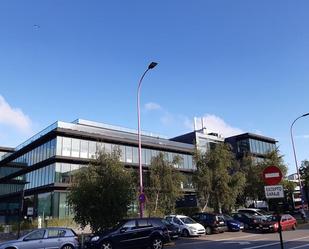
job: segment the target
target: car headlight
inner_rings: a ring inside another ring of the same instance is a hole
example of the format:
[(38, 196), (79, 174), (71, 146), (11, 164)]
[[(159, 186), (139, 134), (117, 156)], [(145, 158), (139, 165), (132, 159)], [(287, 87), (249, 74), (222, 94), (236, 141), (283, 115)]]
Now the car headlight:
[(100, 237), (98, 236), (94, 236), (96, 237), (92, 237), (91, 240), (93, 242), (98, 241)]

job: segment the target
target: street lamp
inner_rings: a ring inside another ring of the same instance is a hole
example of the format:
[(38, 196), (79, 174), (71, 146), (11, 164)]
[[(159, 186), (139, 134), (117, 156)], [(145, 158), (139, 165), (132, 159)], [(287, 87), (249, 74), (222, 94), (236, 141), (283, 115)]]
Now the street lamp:
[(298, 179), (301, 196), (302, 204), (302, 208), (304, 211), (304, 197), (303, 193), (302, 184), (301, 182), (299, 170), (296, 156), (295, 147), (293, 137), (293, 126), (296, 121), (301, 118), (309, 115), (309, 113), (305, 113), (307, 114), (304, 114), (296, 118), (293, 122), (290, 128), (291, 138), (293, 150), (295, 163), (296, 168), (297, 172)]
[(141, 140), (140, 121), (140, 90), (143, 78), (149, 70), (154, 68), (158, 63), (154, 62), (151, 62), (148, 67), (145, 71), (140, 79), (138, 86), (137, 98), (137, 102), (138, 122), (138, 152), (139, 170), (140, 184), (139, 201), (140, 217), (143, 218), (143, 206), (145, 201), (145, 197), (143, 187), (142, 165), (142, 159)]

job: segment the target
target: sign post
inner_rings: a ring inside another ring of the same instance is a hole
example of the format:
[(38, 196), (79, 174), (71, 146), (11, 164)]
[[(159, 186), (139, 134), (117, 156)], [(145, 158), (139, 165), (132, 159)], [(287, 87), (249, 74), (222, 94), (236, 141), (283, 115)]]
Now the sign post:
[[(265, 197), (268, 199), (280, 199), (284, 198), (284, 190), (282, 185), (277, 185), (282, 179), (282, 173), (280, 169), (278, 167), (274, 166), (269, 166), (264, 169), (263, 174), (263, 179), (266, 185), (265, 187), (264, 185), (265, 193)], [(279, 212), (279, 208), (277, 205), (277, 212), (278, 230), (280, 239), (281, 249), (284, 249), (283, 244), (282, 231), (282, 227), (280, 221), (281, 221), (281, 217)]]

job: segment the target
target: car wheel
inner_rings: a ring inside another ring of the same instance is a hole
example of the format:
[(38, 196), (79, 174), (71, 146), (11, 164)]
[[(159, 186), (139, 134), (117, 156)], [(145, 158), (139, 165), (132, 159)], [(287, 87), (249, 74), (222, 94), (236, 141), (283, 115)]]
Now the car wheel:
[(111, 242), (107, 241), (104, 241), (101, 245), (101, 249), (112, 249), (113, 248)]
[(65, 245), (60, 249), (73, 249), (75, 248), (71, 245)]
[(156, 237), (152, 240), (151, 245), (151, 249), (162, 249), (163, 247), (163, 242), (162, 238), (158, 237)]
[(248, 230), (249, 228), (248, 224), (244, 224), (244, 230)]
[(182, 236), (187, 237), (191, 236), (190, 235), (188, 230), (186, 229), (185, 228), (182, 232)]
[(292, 230), (296, 230), (296, 224), (295, 223), (292, 227)]
[(212, 231), (211, 227), (206, 227), (205, 231), (206, 235), (210, 235), (212, 232)]

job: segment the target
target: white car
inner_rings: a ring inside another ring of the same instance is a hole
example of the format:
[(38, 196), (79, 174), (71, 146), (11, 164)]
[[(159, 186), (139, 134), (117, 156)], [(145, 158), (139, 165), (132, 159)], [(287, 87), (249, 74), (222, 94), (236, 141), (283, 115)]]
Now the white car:
[(182, 215), (169, 215), (164, 218), (176, 226), (178, 226), (180, 230), (182, 235), (186, 237), (191, 236), (198, 236), (203, 235), (205, 234), (205, 230), (204, 226), (190, 218), (190, 217)]

